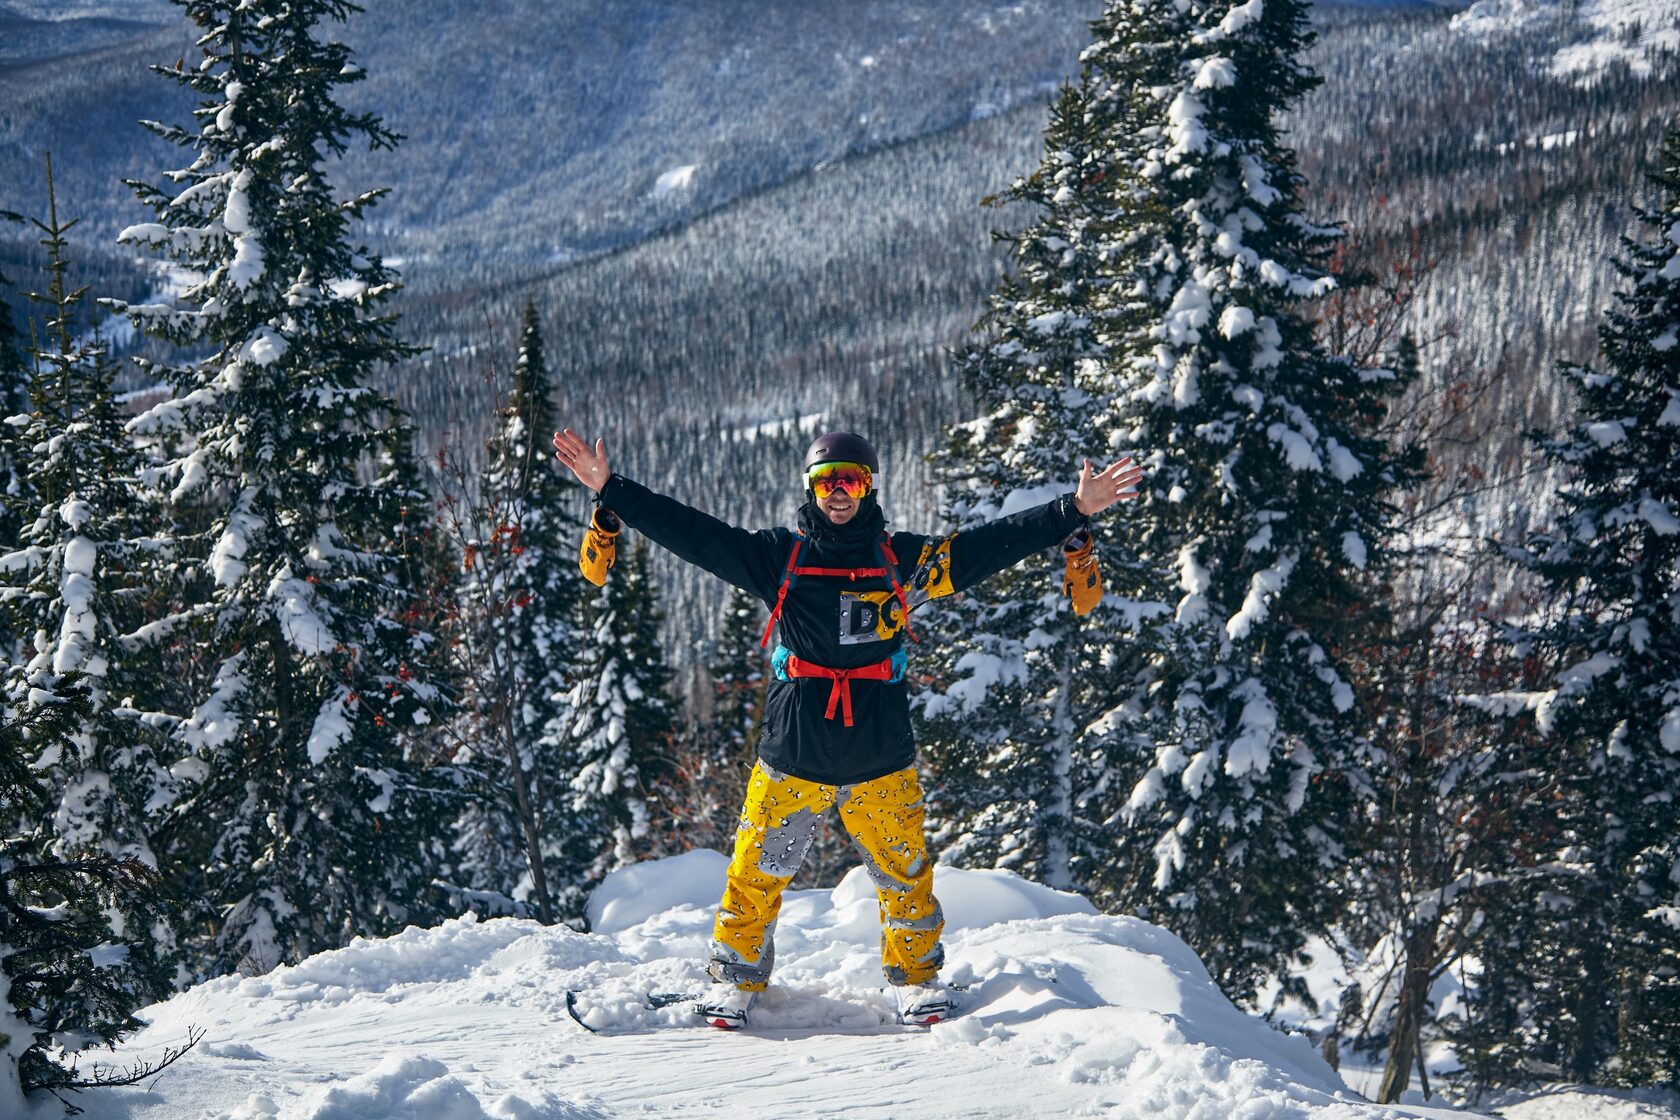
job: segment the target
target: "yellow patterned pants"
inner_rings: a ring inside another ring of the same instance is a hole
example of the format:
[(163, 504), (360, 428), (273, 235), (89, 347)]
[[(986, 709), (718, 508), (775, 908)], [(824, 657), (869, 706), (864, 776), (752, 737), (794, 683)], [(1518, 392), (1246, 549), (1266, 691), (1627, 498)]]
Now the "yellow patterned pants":
[(833, 807), (861, 855), (879, 896), (883, 968), (891, 985), (918, 984), (933, 978), (943, 963), (943, 915), (932, 889), (933, 870), (923, 831), (923, 798), (915, 772), (908, 768), (865, 783), (841, 786), (821, 784), (778, 773), (760, 761), (751, 775), (711, 946), (709, 971), (716, 980), (757, 991), (767, 986), (774, 959), (773, 934), (783, 892), (805, 858), (822, 815)]

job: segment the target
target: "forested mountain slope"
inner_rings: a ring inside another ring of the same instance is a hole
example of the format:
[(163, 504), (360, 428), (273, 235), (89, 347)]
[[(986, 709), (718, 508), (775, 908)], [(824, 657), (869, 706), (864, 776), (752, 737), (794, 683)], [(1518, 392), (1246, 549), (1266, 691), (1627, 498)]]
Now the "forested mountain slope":
[[(409, 140), (394, 153), (350, 153), (344, 182), (397, 188), (373, 219), (391, 254), (436, 261), (453, 285), (504, 273), (508, 264), (563, 260), (626, 241), (817, 164), (892, 141), (926, 134), (1043, 95), (1076, 66), (1093, 0), (1039, 0), (978, 4), (957, 0), (878, 0), (829, 6), (794, 2), (522, 0), (488, 6), (471, 0), (368, 0), (342, 31), (369, 75), (351, 96), (352, 108), (373, 108)], [(35, 183), (42, 149), (53, 148), (62, 169), (59, 197), (85, 217), (89, 234), (112, 236), (135, 214), (122, 177), (154, 177), (169, 153), (134, 125), (139, 118), (174, 119), (179, 93), (146, 71), (147, 65), (193, 65), (200, 53), (175, 9), (161, 0), (61, 6), (7, 0), (0, 5), (0, 185)]]
[[(501, 283), (476, 300), (418, 283), (407, 308), (410, 332), (437, 345), (402, 386), (420, 415), (472, 421), (488, 404), (479, 378), (490, 344), (506, 346), (514, 303), (532, 293), (545, 314), (565, 412), (606, 437), (625, 470), (731, 519), (765, 524), (790, 518), (798, 489), (791, 467), (807, 436), (763, 424), (856, 425), (888, 448), (886, 509), (901, 525), (930, 527), (937, 506), (919, 462), (960, 415), (960, 391), (942, 356), (963, 339), (1002, 263), (985, 231), (1016, 219), (976, 204), (1033, 163), (1045, 110), (1033, 105), (824, 167), (775, 190), (746, 198), (668, 234), (533, 281)], [(1445, 450), (1454, 467), (1489, 480), (1481, 500), (1447, 510), (1425, 531), (1475, 547), (1488, 535), (1519, 532), (1544, 491), (1520, 434), (1553, 422), (1568, 400), (1554, 362), (1585, 355), (1614, 277), (1607, 258), (1631, 223), (1630, 199), (1680, 96), (1673, 67), (1657, 54), (1645, 70), (1614, 61), (1587, 80), (1549, 65), (1562, 44), (1590, 40), (1595, 30), (1553, 20), (1473, 33), (1444, 11), (1320, 14), (1322, 38), (1311, 59), (1326, 81), (1292, 122), (1312, 206), (1346, 226), (1353, 248), (1384, 268), (1403, 263), (1425, 269), (1408, 326), (1424, 340), (1426, 407), (1468, 392), (1467, 442)], [(705, 639), (721, 593), (703, 576), (672, 563), (662, 567), (673, 650), (683, 659)]]
[[(1426, 392), (1444, 400), (1457, 384), (1471, 386), (1474, 441), (1453, 452), (1460, 467), (1504, 482), (1443, 530), (1476, 541), (1488, 535), (1520, 535), (1544, 488), (1520, 437), (1524, 430), (1552, 425), (1568, 404), (1555, 364), (1588, 356), (1615, 277), (1608, 258), (1632, 224), (1631, 202), (1650, 197), (1646, 181), (1662, 134), (1680, 105), (1676, 68), (1655, 30), (1680, 28), (1680, 5), (1663, 2), (1624, 5), (1630, 25), (1605, 16), (1604, 5), (1531, 5), (1520, 20), (1491, 22), (1466, 13), (1399, 13), (1377, 20), (1320, 15), (1326, 31), (1313, 60), (1326, 84), (1303, 105), (1294, 129), (1303, 170), (1324, 198), (1324, 212), (1344, 222), (1353, 245), (1432, 268), (1409, 324), (1425, 344)], [(1556, 60), (1592, 54), (1598, 65), (1561, 67)]]
[[(900, 524), (928, 527), (935, 507), (919, 459), (962, 413), (942, 354), (963, 339), (1001, 265), (987, 231), (1016, 219), (977, 204), (1033, 164), (1044, 124), (1044, 93), (1075, 67), (1095, 3), (955, 4), (792, 5), (620, 4), (405, 5), (376, 0), (346, 30), (370, 76), (352, 94), (410, 137), (396, 152), (351, 153), (343, 183), (393, 187), (372, 220), (377, 246), (404, 263), (404, 334), (433, 350), (392, 377), (429, 441), (476, 440), (491, 403), (481, 376), (491, 361), (509, 362), (518, 307), (531, 295), (545, 320), (566, 414), (607, 436), (625, 469), (730, 518), (767, 524), (791, 516), (799, 424), (857, 425), (888, 450), (887, 508)], [(1452, 453), (1487, 479), (1523, 476), (1522, 429), (1551, 422), (1565, 402), (1554, 360), (1584, 355), (1612, 276), (1606, 257), (1626, 228), (1641, 169), (1680, 98), (1666, 46), (1675, 4), (1627, 4), (1367, 10), (1323, 7), (1313, 63), (1326, 80), (1293, 122), (1311, 207), (1345, 224), (1356, 249), (1433, 265), (1410, 324), (1426, 340), (1427, 393), (1476, 382), (1471, 441)], [(54, 148), (62, 202), (93, 256), (136, 214), (120, 176), (158, 177), (170, 160), (133, 120), (171, 116), (172, 86), (144, 72), (146, 63), (190, 56), (187, 34), (166, 3), (51, 5), (5, 0), (0, 16), (14, 32), (0, 56), (0, 204), (27, 210), (45, 146)], [(720, 593), (699, 575), (660, 561), (674, 652), (685, 661), (706, 638)], [(1521, 527), (1537, 484), (1496, 488), (1440, 531), (1466, 540)], [(0, 244), (0, 270), (27, 276), (28, 237)], [(110, 287), (127, 296), (150, 281), (110, 260)]]

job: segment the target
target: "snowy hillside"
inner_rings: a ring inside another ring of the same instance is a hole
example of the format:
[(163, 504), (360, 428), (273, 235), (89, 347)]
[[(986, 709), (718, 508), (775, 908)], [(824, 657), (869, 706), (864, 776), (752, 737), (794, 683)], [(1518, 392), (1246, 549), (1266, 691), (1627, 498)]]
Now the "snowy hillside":
[[(351, 152), (339, 183), (396, 186), (373, 220), (384, 249), (414, 261), (443, 259), (456, 270), (492, 260), (545, 267), (641, 237), (818, 165), (1044, 98), (1076, 65), (1097, 0), (924, 0), (813, 6), (791, 0), (664, 2), (660, 0), (516, 0), (490, 7), (472, 0), (367, 0), (338, 34), (355, 47), (369, 80), (347, 96), (353, 104), (375, 109), (408, 140), (394, 152)], [(156, 168), (163, 155), (137, 119), (172, 119), (189, 104), (147, 68), (197, 54), (179, 10), (159, 0), (79, 0), (68, 20), (50, 2), (0, 0), (0, 142), (0, 183), (33, 183), (43, 148), (55, 151), (61, 196), (86, 218), (81, 237), (109, 237), (136, 217), (124, 178)]]
[(1625, 65), (1638, 74), (1650, 74), (1653, 57), (1680, 49), (1680, 0), (1582, 0), (1572, 5), (1541, 0), (1478, 0), (1452, 19), (1455, 27), (1468, 33), (1482, 36), (1504, 34), (1554, 25), (1563, 43), (1552, 57), (1552, 69), (1555, 74), (1590, 81), (1610, 65)]
[[(929, 1032), (895, 1025), (878, 970), (876, 902), (860, 868), (831, 890), (790, 891), (778, 930), (778, 974), (748, 1033), (730, 1035), (694, 1025), (685, 1004), (650, 1011), (646, 994), (694, 991), (725, 862), (716, 852), (699, 851), (617, 872), (594, 897), (590, 936), (512, 919), (456, 921), (326, 953), (258, 978), (227, 977), (201, 985), (145, 1013), (152, 1025), (119, 1051), (118, 1062), (155, 1054), (199, 1028), (205, 1035), (197, 1049), (145, 1088), (104, 1091), (77, 1099), (95, 1119), (325, 1120), (579, 1120), (637, 1114), (710, 1117), (724, 1107), (763, 1117), (1113, 1116), (1225, 1120), (1353, 1120), (1360, 1117), (1469, 1115), (1445, 1109), (1378, 1108), (1352, 1094), (1303, 1038), (1285, 1036), (1231, 1006), (1178, 938), (1140, 920), (1095, 914), (1084, 900), (1003, 873), (940, 869), (938, 884), (948, 916), (949, 979), (970, 985), (968, 1013)], [(577, 1008), (592, 1034), (567, 1014), (567, 992), (577, 992)]]

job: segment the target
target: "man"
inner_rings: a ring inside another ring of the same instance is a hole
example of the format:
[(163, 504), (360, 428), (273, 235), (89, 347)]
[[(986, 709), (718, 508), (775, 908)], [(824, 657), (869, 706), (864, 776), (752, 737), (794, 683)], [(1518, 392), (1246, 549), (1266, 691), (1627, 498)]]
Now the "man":
[(797, 533), (781, 528), (753, 532), (732, 526), (611, 472), (602, 439), (589, 444), (570, 429), (554, 434), (557, 457), (618, 517), (676, 555), (759, 597), (773, 608), (765, 641), (779, 622), (780, 636), (759, 744), (711, 943), (708, 971), (716, 983), (695, 1009), (716, 1027), (743, 1026), (755, 994), (766, 988), (774, 961), (773, 931), (783, 891), (805, 858), (821, 815), (833, 807), (864, 859), (881, 904), (883, 972), (896, 990), (901, 1022), (929, 1025), (951, 1014), (951, 993), (935, 978), (943, 962), (942, 913), (934, 893), (904, 674), (908, 612), (924, 600), (963, 589), (1088, 527), (1088, 518), (1135, 494), (1142, 470), (1128, 457), (1097, 473), (1086, 459), (1075, 493), (939, 540), (912, 533), (886, 533), (875, 490), (879, 459), (867, 439), (850, 432), (830, 432), (813, 442), (804, 461), (806, 493)]

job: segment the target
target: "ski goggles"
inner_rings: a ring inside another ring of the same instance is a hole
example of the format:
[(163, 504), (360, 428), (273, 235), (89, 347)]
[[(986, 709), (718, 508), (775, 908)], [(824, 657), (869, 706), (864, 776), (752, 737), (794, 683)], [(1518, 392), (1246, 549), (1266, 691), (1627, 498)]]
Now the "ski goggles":
[(856, 500), (860, 500), (872, 492), (873, 479), (871, 470), (866, 465), (850, 462), (831, 462), (815, 465), (807, 471), (807, 483), (815, 498), (819, 500), (827, 499), (838, 491)]

